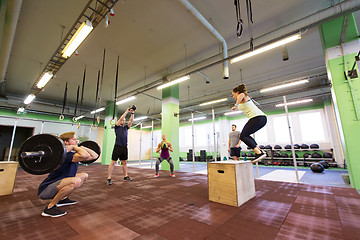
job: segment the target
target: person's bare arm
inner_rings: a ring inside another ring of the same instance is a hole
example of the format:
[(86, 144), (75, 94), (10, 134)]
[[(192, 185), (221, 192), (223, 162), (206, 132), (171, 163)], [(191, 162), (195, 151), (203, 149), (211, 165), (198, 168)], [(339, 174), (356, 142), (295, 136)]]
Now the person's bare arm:
[(134, 110), (132, 109), (128, 110), (131, 112), (131, 116), (128, 123), (128, 127), (130, 128), (133, 122), (134, 116)]
[(80, 147), (73, 145), (72, 150), (76, 151), (76, 152), (73, 157), (72, 162), (88, 161), (91, 156), (86, 150)]
[(121, 119), (122, 121), (126, 116), (129, 111), (129, 109), (127, 109), (121, 116), (116, 123), (116, 126), (120, 126)]
[(238, 143), (238, 144), (234, 147), (239, 148), (241, 143), (241, 141), (240, 139)]
[(239, 95), (238, 93), (237, 99), (235, 104), (236, 105), (232, 107), (232, 110), (236, 110), (241, 101), (245, 98), (245, 94), (244, 93), (240, 93)]
[(93, 160), (99, 157), (99, 156), (96, 152), (89, 148), (82, 146), (80, 147), (87, 151), (90, 155), (90, 159), (89, 157), (88, 162), (89, 160)]
[(173, 152), (173, 148), (171, 143), (169, 141), (168, 146), (170, 151)]
[(158, 153), (161, 149), (161, 143), (159, 143), (157, 149), (156, 148), (156, 153)]
[(229, 140), (228, 147), (229, 145), (228, 150), (229, 152), (230, 150), (230, 138), (229, 136)]

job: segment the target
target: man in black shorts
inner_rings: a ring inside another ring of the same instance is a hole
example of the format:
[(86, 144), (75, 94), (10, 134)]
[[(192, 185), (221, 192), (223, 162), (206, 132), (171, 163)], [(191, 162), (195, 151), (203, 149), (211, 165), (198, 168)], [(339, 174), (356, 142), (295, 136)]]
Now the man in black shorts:
[[(110, 164), (109, 165), (108, 170), (107, 185), (112, 185), (111, 178), (112, 173), (114, 168), (114, 165), (119, 158), (122, 164), (122, 168), (124, 173), (124, 181), (132, 181), (132, 179), (128, 176), (127, 169), (127, 163), (128, 155), (127, 142), (128, 130), (131, 126), (134, 118), (134, 110), (129, 108), (128, 108), (116, 123), (115, 127), (115, 131), (116, 137), (115, 144), (112, 155), (112, 160)], [(125, 119), (126, 115), (130, 112), (131, 116), (127, 125), (125, 123)]]
[(75, 204), (78, 202), (76, 201), (70, 200), (68, 196), (72, 193), (72, 191), (81, 186), (88, 178), (88, 173), (77, 173), (78, 167), (78, 162), (83, 161), (95, 160), (99, 155), (90, 149), (82, 146), (78, 147), (78, 142), (74, 132), (68, 132), (59, 136), (64, 142), (67, 150), (66, 157), (63, 164), (57, 169), (49, 174), (47, 178), (40, 184), (38, 191), (38, 195), (40, 199), (51, 199), (50, 202), (41, 214), (42, 216), (57, 217), (63, 216), (67, 213), (56, 207)]
[(236, 131), (236, 126), (234, 123), (232, 126), (232, 132), (229, 133), (229, 149), (230, 155), (233, 159), (234, 160), (239, 160), (240, 154), (240, 149), (241, 151), (240, 144), (241, 143), (240, 136), (240, 132), (238, 131)]

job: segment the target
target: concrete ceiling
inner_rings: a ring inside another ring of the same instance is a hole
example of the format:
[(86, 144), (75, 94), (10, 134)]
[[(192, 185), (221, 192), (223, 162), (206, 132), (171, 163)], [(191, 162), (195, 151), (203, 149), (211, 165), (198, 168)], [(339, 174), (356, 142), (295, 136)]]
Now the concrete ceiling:
[[(219, 59), (221, 51), (220, 44), (183, 6), (179, 1), (159, 0), (119, 0), (114, 8), (115, 16), (110, 17), (110, 26), (106, 28), (103, 20), (79, 47), (79, 56), (73, 55), (56, 74), (56, 79), (51, 80), (28, 109), (57, 113), (61, 112), (65, 83), (68, 82), (68, 104), (67, 113), (71, 115), (76, 101), (76, 88), (81, 85), (84, 68), (87, 67), (84, 101), (84, 110), (95, 109), (95, 97), (97, 73), (101, 69), (103, 52), (106, 48), (105, 69), (101, 92), (101, 106), (114, 99), (114, 84), (116, 69), (116, 58), (120, 55), (118, 98), (126, 97), (135, 90), (166, 76), (170, 79)], [(192, 74), (189, 81), (180, 83), (180, 105), (182, 118), (187, 116), (187, 109), (192, 109), (209, 114), (209, 109), (197, 107), (198, 103), (225, 97), (229, 98), (228, 102), (214, 106), (219, 114), (228, 110), (233, 102), (231, 98), (231, 89), (242, 82), (246, 83), (254, 98), (269, 109), (287, 93), (290, 98), (325, 96), (330, 92), (326, 74), (325, 61), (318, 28), (315, 24), (307, 29), (300, 40), (287, 45), (289, 60), (283, 62), (281, 48), (273, 50), (235, 64), (230, 64), (230, 79), (226, 80), (222, 79), (222, 64), (216, 64), (201, 71), (211, 80), (208, 84), (200, 74)], [(45, 65), (59, 46), (62, 35), (68, 32), (89, 0), (33, 0), (23, 1), (8, 66), (6, 73), (7, 85), (6, 93), (10, 100), (0, 102), (4, 106), (18, 107), (39, 77)], [(337, 4), (339, 1), (319, 0), (269, 0), (265, 1), (252, 1), (253, 19), (252, 29), (255, 46), (289, 33), (285, 29), (290, 24), (295, 31), (297, 21)], [(244, 33), (240, 39), (236, 37), (236, 18), (235, 7), (232, 0), (223, 1), (215, 0), (189, 0), (197, 9), (227, 41), (230, 56), (249, 49), (249, 28), (246, 18), (245, 1), (241, 1), (241, 15), (244, 21)], [(161, 92), (154, 88), (137, 94), (137, 99), (119, 107), (119, 111), (123, 111), (131, 104), (137, 104), (137, 115), (161, 113)], [(269, 98), (255, 90), (300, 77), (310, 77), (310, 83), (305, 86), (289, 90), (293, 93), (280, 92), (272, 93)], [(321, 98), (314, 103), (322, 102)]]

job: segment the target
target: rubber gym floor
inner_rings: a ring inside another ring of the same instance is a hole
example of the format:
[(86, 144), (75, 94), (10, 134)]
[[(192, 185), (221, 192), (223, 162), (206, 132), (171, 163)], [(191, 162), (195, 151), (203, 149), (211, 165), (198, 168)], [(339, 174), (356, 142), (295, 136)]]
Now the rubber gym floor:
[[(133, 182), (123, 182), (121, 167), (114, 168), (113, 185), (109, 186), (105, 184), (107, 169), (105, 165), (94, 164), (79, 167), (79, 172), (86, 172), (90, 175), (88, 181), (71, 195), (71, 199), (79, 201), (76, 205), (61, 207), (68, 212), (64, 217), (54, 218), (42, 217), (40, 214), (48, 202), (41, 200), (36, 195), (38, 186), (45, 176), (31, 175), (19, 169), (17, 174), (13, 195), (0, 196), (0, 239), (196, 239), (356, 239), (360, 239), (360, 196), (357, 191), (345, 185), (341, 187), (255, 179), (256, 196), (238, 208), (208, 201), (208, 186), (206, 174), (184, 172), (176, 172), (176, 178), (171, 178), (168, 171), (160, 171), (160, 178), (153, 179), (154, 169), (145, 169), (145, 164), (140, 167), (129, 167), (129, 175), (134, 178)], [(278, 169), (258, 167), (260, 177)], [(192, 170), (192, 164), (185, 163), (182, 170), (188, 167)], [(326, 170), (322, 177), (330, 175), (331, 170)], [(206, 165), (202, 163), (202, 167), (199, 171), (206, 170)], [(308, 172), (301, 177), (305, 178)]]

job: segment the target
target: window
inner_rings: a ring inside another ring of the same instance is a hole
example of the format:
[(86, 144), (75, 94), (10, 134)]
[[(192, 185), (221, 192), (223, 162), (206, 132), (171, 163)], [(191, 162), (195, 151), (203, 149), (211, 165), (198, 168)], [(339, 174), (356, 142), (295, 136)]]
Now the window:
[(300, 113), (299, 115), (299, 119), (302, 137), (303, 141), (306, 142), (321, 141), (325, 141), (325, 136), (323, 124), (322, 119), (321, 112), (317, 111), (317, 112), (304, 113)]
[(268, 142), (267, 125), (264, 126), (264, 127), (259, 130), (255, 133), (255, 139), (258, 144), (267, 144)]
[(187, 126), (185, 127), (180, 127), (179, 130), (179, 136), (180, 140), (179, 143), (181, 147), (191, 147), (192, 145), (192, 131), (191, 126)]
[[(273, 124), (275, 136), (275, 141), (278, 143), (285, 143), (289, 144), (290, 143), (290, 139), (288, 127), (287, 119), (285, 115), (280, 115), (282, 116), (274, 116), (273, 119)], [(291, 127), (291, 132), (294, 137), (293, 130)], [(289, 116), (290, 124), (291, 122), (291, 116)]]

